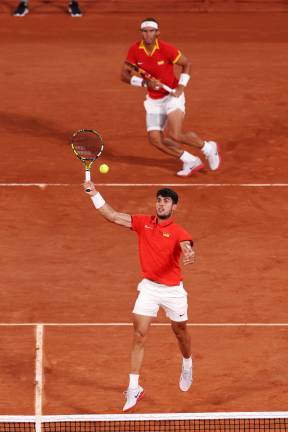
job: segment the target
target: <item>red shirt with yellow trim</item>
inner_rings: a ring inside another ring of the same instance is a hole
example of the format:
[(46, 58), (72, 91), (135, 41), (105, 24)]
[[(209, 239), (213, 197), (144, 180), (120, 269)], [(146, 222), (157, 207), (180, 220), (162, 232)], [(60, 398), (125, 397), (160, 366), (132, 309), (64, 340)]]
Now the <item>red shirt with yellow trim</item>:
[[(173, 65), (177, 62), (181, 55), (181, 52), (173, 46), (163, 41), (156, 39), (154, 48), (150, 55), (144, 44), (143, 40), (139, 42), (134, 43), (130, 48), (127, 55), (127, 61), (136, 65), (143, 69), (154, 77), (160, 80), (164, 84), (172, 88), (176, 88), (178, 84), (178, 80), (174, 73)], [(159, 91), (155, 91), (148, 88), (148, 93), (151, 98), (156, 99), (162, 98), (168, 94), (165, 90), (161, 89)]]
[(193, 245), (192, 237), (179, 225), (175, 223), (171, 218), (159, 223), (156, 216), (142, 215), (132, 215), (132, 225), (131, 229), (137, 233), (138, 237), (138, 244), (140, 260), (142, 271), (144, 277), (153, 281), (170, 286), (177, 286), (183, 279), (179, 263), (181, 252), (180, 242), (187, 240)]

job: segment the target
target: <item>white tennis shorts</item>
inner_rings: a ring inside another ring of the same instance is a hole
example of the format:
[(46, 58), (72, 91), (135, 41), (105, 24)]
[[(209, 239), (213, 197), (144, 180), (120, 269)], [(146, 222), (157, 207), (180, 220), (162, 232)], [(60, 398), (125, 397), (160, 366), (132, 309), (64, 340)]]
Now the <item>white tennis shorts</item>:
[(147, 131), (158, 130), (162, 131), (165, 127), (166, 122), (168, 114), (178, 109), (185, 113), (185, 96), (183, 92), (179, 97), (168, 95), (161, 99), (153, 99), (146, 95), (146, 100), (144, 101), (144, 105), (146, 112), (146, 123)]
[(144, 278), (139, 284), (137, 289), (139, 292), (137, 299), (134, 306), (133, 313), (146, 316), (156, 317), (161, 306), (164, 310), (167, 317), (174, 321), (179, 322), (188, 320), (188, 308), (187, 293), (183, 286), (182, 282), (177, 286), (169, 286), (156, 283)]

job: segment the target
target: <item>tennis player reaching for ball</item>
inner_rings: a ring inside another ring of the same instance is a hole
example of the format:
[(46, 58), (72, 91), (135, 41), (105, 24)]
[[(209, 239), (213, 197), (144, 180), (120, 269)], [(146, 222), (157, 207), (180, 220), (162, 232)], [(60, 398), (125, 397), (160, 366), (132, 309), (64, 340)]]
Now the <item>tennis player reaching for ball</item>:
[[(161, 151), (180, 160), (183, 165), (181, 170), (177, 172), (178, 176), (186, 177), (203, 168), (204, 164), (200, 158), (182, 149), (180, 143), (200, 149), (207, 160), (211, 170), (217, 170), (220, 165), (219, 145), (213, 141), (205, 141), (191, 131), (183, 131), (183, 124), (185, 109), (185, 99), (184, 90), (190, 79), (190, 63), (186, 56), (173, 46), (159, 39), (160, 32), (158, 22), (153, 18), (146, 18), (141, 24), (142, 40), (133, 44), (129, 50), (121, 72), (121, 80), (135, 87), (147, 87), (147, 95), (144, 104), (146, 112), (146, 124), (149, 142)], [(134, 74), (136, 68), (140, 68), (147, 72), (148, 79), (145, 79), (145, 73), (140, 77)], [(179, 80), (174, 75), (174, 65), (179, 66), (181, 72)], [(160, 84), (173, 88), (174, 92), (169, 94)], [(164, 127), (166, 134), (164, 138)], [(131, 64), (136, 66), (134, 69)]]
[(90, 189), (89, 194), (94, 205), (99, 212), (106, 220), (133, 230), (138, 235), (139, 255), (143, 275), (143, 279), (138, 286), (139, 294), (134, 306), (133, 313), (134, 336), (131, 354), (131, 367), (129, 377), (129, 386), (125, 393), (126, 399), (123, 411), (127, 411), (134, 407), (144, 394), (144, 390), (139, 384), (139, 376), (144, 354), (144, 347), (150, 325), (152, 321), (157, 315), (159, 307), (163, 308), (171, 322), (172, 329), (177, 339), (179, 347), (183, 357), (179, 386), (181, 391), (188, 391), (192, 383), (192, 365), (190, 336), (187, 329), (188, 311), (187, 293), (183, 286), (179, 260), (182, 252), (184, 266), (194, 263), (195, 257), (192, 238), (182, 227), (173, 221), (172, 214), (176, 209), (178, 201), (178, 196), (176, 192), (168, 188), (160, 189), (156, 195), (156, 215), (144, 215), (136, 214), (132, 216), (115, 210), (109, 205), (95, 188), (93, 182), (84, 182), (84, 190)]

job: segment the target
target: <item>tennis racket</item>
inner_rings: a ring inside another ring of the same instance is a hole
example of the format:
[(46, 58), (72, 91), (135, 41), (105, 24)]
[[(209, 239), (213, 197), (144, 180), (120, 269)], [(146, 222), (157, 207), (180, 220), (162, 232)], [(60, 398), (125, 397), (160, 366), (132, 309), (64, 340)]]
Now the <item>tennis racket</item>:
[[(127, 61), (125, 61), (125, 64), (129, 67), (135, 72), (137, 73), (143, 78), (147, 80), (150, 80), (157, 79), (150, 74), (143, 69), (136, 65)], [(170, 93), (175, 93), (175, 89), (173, 89), (166, 85), (160, 82), (160, 87)]]
[[(74, 152), (84, 165), (85, 167), (85, 180), (90, 182), (91, 178), (91, 168), (93, 163), (96, 159), (100, 157), (104, 149), (104, 145), (103, 140), (100, 134), (96, 130), (83, 129), (75, 131), (71, 138), (71, 145)], [(86, 189), (87, 192), (90, 192), (90, 189)]]

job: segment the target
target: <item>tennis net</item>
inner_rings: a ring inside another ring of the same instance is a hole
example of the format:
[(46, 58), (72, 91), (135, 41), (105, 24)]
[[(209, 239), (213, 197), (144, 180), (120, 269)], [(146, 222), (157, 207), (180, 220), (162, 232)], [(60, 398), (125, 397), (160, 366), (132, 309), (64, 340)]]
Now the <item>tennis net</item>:
[(241, 413), (211, 413), (191, 414), (187, 413), (171, 414), (147, 414), (97, 415), (41, 416), (41, 418), (22, 416), (0, 416), (0, 432), (115, 432), (215, 432), (281, 432), (288, 431), (288, 412), (243, 412)]

